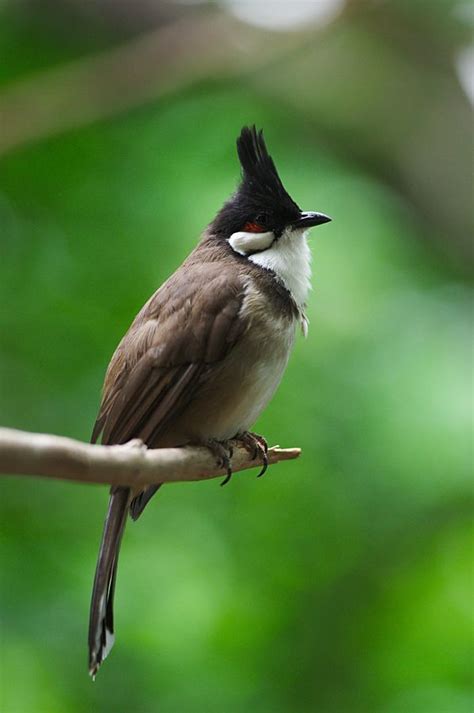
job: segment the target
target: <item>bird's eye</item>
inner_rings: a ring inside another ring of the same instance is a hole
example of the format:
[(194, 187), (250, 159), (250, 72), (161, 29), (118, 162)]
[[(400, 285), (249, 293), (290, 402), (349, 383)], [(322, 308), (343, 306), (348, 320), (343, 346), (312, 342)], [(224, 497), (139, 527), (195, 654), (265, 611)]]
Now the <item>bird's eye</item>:
[(244, 226), (244, 231), (249, 232), (258, 233), (262, 233), (266, 231), (266, 229), (264, 226), (257, 222), (247, 222)]

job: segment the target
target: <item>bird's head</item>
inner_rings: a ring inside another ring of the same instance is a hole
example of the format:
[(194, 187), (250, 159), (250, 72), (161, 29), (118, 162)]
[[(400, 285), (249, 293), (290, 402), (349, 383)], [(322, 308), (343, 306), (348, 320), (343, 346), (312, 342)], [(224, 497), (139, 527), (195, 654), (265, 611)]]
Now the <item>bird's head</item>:
[(242, 170), (241, 182), (235, 194), (224, 204), (211, 225), (211, 229), (214, 234), (228, 241), (234, 251), (246, 256), (261, 252), (268, 249), (283, 236), (291, 238), (291, 234), (300, 235), (309, 228), (331, 221), (324, 213), (302, 211), (284, 188), (272, 159), (267, 150), (262, 131), (257, 131), (254, 126), (243, 128), (237, 140), (237, 150)]

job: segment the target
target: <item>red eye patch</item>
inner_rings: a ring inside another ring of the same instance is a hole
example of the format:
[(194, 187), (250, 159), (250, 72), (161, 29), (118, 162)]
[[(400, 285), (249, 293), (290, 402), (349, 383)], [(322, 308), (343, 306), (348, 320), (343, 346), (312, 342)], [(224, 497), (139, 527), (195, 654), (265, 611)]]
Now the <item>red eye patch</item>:
[(257, 223), (253, 222), (247, 222), (244, 226), (243, 230), (247, 232), (262, 233), (266, 231), (266, 229), (261, 225)]

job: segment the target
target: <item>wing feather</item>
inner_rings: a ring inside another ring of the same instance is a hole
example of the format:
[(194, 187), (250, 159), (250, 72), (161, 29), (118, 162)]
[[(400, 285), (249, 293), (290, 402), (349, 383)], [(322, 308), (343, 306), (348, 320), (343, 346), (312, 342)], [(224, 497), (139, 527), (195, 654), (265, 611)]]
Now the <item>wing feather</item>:
[(159, 439), (160, 435), (173, 419), (179, 416), (193, 397), (196, 391), (212, 374), (212, 365), (223, 359), (232, 347), (244, 327), (243, 321), (238, 318), (246, 287), (234, 272), (230, 278), (216, 265), (209, 265), (205, 268), (191, 270), (183, 287), (178, 271), (152, 298), (140, 313), (117, 349), (110, 363), (105, 382), (102, 403), (93, 433), (93, 441), (101, 434), (103, 444), (123, 443), (133, 438), (139, 438), (153, 447)]

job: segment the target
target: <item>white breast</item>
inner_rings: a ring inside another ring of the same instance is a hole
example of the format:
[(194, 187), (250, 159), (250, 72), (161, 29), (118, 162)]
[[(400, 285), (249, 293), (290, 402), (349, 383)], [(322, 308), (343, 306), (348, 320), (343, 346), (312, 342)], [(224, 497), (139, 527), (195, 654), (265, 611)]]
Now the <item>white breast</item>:
[(249, 430), (269, 403), (279, 385), (287, 365), (294, 341), (296, 321), (282, 320), (280, 324), (274, 324), (271, 341), (262, 343), (260, 353), (250, 360), (246, 346), (242, 345), (242, 350), (238, 347), (234, 350), (231, 359), (234, 378), (239, 385), (239, 389), (234, 398), (232, 408), (220, 413), (218, 432), (213, 437), (224, 439), (231, 437), (237, 433)]
[(279, 385), (287, 365), (294, 341), (295, 333), (295, 325), (287, 322), (281, 325), (279, 343), (274, 345), (274, 349), (271, 355), (266, 354), (260, 362), (255, 362), (251, 374), (247, 375), (246, 402), (241, 404), (241, 414), (244, 430), (249, 429), (263, 411), (270, 401)]

